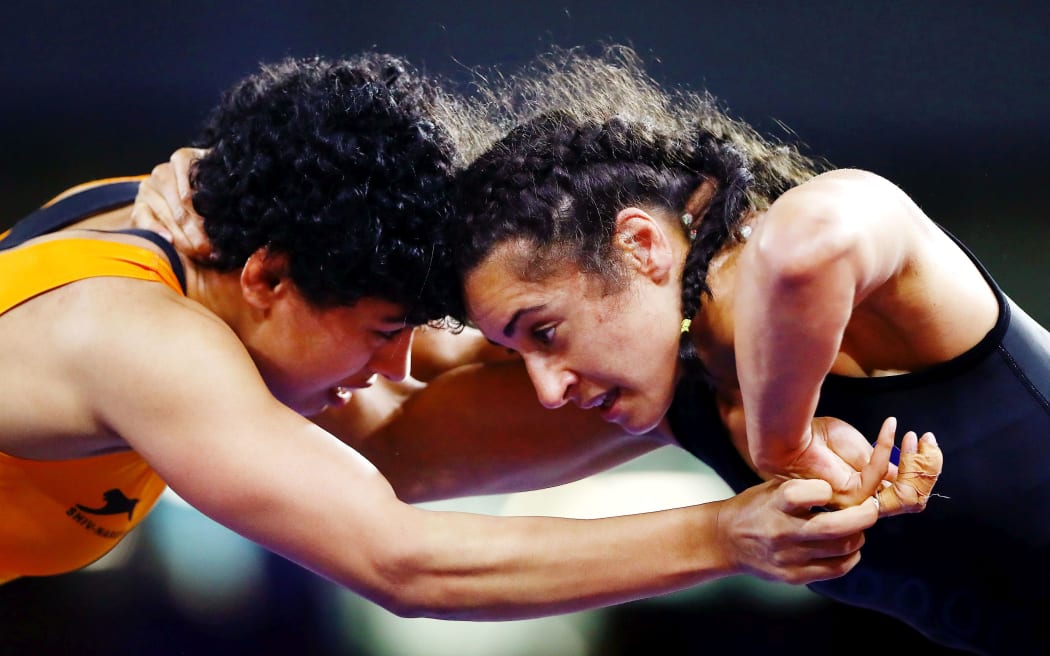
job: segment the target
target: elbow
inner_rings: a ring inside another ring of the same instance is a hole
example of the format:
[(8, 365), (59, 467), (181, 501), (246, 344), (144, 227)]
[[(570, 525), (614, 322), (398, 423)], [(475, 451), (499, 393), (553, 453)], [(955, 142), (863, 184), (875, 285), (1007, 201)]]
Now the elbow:
[(458, 599), (445, 577), (436, 572), (434, 567), (429, 566), (430, 559), (424, 551), (411, 545), (387, 545), (373, 561), (373, 573), (375, 577), (371, 589), (365, 596), (389, 612), (402, 618), (461, 619), (469, 600)]

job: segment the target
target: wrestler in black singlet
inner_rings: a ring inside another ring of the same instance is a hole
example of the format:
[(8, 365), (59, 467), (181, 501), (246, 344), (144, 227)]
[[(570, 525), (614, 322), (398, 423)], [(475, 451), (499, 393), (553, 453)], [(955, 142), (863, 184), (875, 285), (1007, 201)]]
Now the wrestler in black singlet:
[[(1009, 300), (970, 251), (960, 244), (984, 275), (999, 300), (1000, 312), (996, 326), (980, 343), (956, 359), (916, 373), (874, 378), (826, 377), (816, 414), (845, 420), (866, 435), (876, 436), (885, 417), (897, 416), (900, 428), (935, 434), (944, 456), (944, 469), (925, 512), (883, 519), (867, 531), (860, 564), (842, 578), (810, 584), (812, 590), (848, 604), (870, 608), (899, 618), (938, 643), (979, 653), (1015, 656), (1050, 654), (1050, 345), (1050, 333)], [(736, 451), (719, 419), (712, 395), (699, 380), (680, 383), (668, 418), (680, 444), (712, 467), (736, 492), (760, 482)]]

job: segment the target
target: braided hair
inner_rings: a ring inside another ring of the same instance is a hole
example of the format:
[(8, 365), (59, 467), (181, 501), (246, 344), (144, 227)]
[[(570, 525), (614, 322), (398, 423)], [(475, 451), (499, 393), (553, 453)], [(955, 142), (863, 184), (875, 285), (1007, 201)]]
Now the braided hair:
[[(455, 200), (455, 260), (461, 281), (499, 245), (516, 240), (527, 246), (530, 257), (522, 275), (537, 280), (567, 258), (583, 271), (600, 274), (610, 290), (624, 282), (622, 263), (611, 255), (617, 211), (631, 205), (665, 211), (675, 216), (683, 215), (693, 193), (706, 181), (715, 191), (687, 226), (682, 226), (691, 240), (682, 275), (681, 312), (689, 320), (699, 311), (704, 296), (710, 294), (706, 276), (712, 257), (734, 239), (743, 216), (751, 209), (765, 208), (780, 194), (814, 174), (817, 165), (794, 149), (763, 139), (749, 126), (728, 117), (707, 94), (666, 92), (643, 73), (636, 57), (628, 48), (613, 48), (596, 58), (571, 50), (540, 61), (530, 74), (514, 78), (486, 99), (490, 107), (497, 107), (506, 123), (519, 123), (475, 158), (457, 180)], [(688, 333), (683, 331), (678, 352), (686, 375), (705, 372)], [(466, 322), (465, 303), (460, 303), (456, 317)]]

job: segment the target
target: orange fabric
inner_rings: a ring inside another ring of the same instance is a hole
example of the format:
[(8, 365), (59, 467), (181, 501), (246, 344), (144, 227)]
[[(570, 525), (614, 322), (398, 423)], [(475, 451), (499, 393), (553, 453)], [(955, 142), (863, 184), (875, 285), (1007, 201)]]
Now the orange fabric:
[(47, 240), (0, 253), (0, 314), (33, 297), (74, 281), (90, 277), (117, 276), (164, 283), (181, 294), (179, 282), (166, 258), (148, 249), (121, 243), (81, 238)]
[[(166, 487), (163, 481), (136, 452), (125, 452), (67, 461), (33, 461), (0, 454), (0, 584), (20, 576), (55, 574), (79, 569), (105, 554), (145, 517)], [(168, 262), (150, 250), (122, 243), (75, 238), (45, 241), (0, 253), (0, 313), (59, 286), (90, 277), (119, 276), (162, 282), (181, 294), (181, 288)]]
[(147, 515), (165, 488), (164, 482), (136, 452), (123, 452), (90, 458), (65, 461), (32, 461), (0, 454), (0, 527), (0, 584), (21, 576), (51, 575), (75, 570), (92, 563), (110, 550)]

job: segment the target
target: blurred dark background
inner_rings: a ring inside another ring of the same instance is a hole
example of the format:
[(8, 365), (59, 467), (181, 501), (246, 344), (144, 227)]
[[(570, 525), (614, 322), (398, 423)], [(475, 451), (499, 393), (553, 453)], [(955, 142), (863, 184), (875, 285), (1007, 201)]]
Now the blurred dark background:
[[(629, 43), (641, 54), (654, 77), (667, 84), (709, 89), (739, 117), (782, 136), (786, 124), (808, 148), (837, 165), (873, 169), (900, 184), (931, 216), (967, 241), (1010, 295), (1044, 324), (1050, 323), (1047, 252), (1050, 229), (1041, 200), (1050, 135), (1050, 4), (1037, 2), (683, 2), (606, 0), (602, 2), (321, 2), (59, 2), (10, 0), (0, 7), (0, 227), (6, 227), (60, 190), (88, 179), (145, 172), (191, 138), (223, 89), (264, 62), (290, 55), (340, 56), (371, 48), (403, 55), (425, 71), (465, 82), (472, 67), (497, 65), (511, 71), (548, 47)], [(156, 513), (117, 565), (44, 581), (18, 581), (0, 588), (0, 654), (409, 654), (409, 646), (382, 638), (373, 607), (335, 592), (311, 575), (224, 536), (178, 571), (160, 544), (179, 543), (181, 552), (206, 549), (198, 534), (216, 529), (174, 502)], [(743, 655), (780, 647), (827, 655), (872, 639), (877, 648), (933, 648), (894, 622), (774, 587), (739, 582), (570, 618), (576, 646), (508, 648), (511, 638), (487, 643), (477, 634), (447, 638), (466, 654), (684, 654), (725, 647)], [(247, 563), (253, 568), (234, 605), (223, 605), (231, 573), (215, 567)], [(188, 606), (174, 593), (178, 580), (228, 582), (194, 590), (199, 598)], [(426, 634), (431, 624), (389, 620), (391, 635)], [(524, 624), (521, 635), (554, 634), (565, 624)], [(648, 468), (691, 467), (660, 460)], [(223, 548), (234, 554), (225, 561), (210, 555)], [(440, 654), (436, 641), (419, 653)]]

